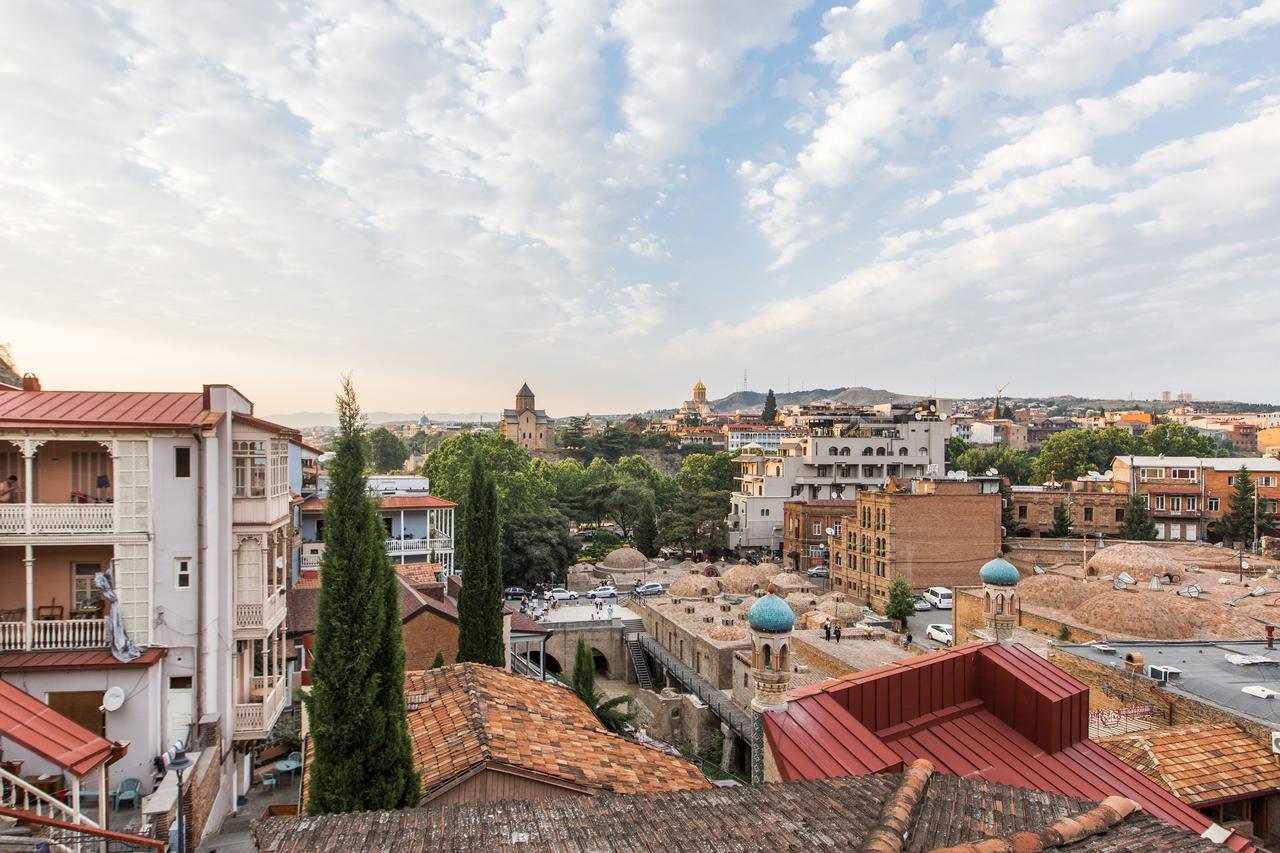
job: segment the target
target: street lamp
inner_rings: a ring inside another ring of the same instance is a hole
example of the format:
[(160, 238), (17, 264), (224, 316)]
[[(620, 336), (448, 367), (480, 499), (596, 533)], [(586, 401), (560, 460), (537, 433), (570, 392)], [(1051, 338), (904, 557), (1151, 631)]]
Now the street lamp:
[(188, 758), (184, 749), (177, 749), (169, 765), (170, 769), (174, 770), (177, 776), (177, 799), (178, 803), (177, 820), (178, 837), (177, 842), (177, 853), (186, 853), (185, 828), (182, 783), (183, 772), (192, 766), (192, 761)]

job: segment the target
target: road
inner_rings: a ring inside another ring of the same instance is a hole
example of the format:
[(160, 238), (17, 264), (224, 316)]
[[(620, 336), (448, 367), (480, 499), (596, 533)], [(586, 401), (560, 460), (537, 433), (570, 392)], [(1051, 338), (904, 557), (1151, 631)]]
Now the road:
[(941, 644), (926, 638), (926, 631), (927, 625), (940, 623), (953, 624), (953, 610), (945, 610), (934, 609), (926, 611), (917, 611), (908, 621), (909, 630), (913, 637), (913, 641), (928, 648), (944, 648)]

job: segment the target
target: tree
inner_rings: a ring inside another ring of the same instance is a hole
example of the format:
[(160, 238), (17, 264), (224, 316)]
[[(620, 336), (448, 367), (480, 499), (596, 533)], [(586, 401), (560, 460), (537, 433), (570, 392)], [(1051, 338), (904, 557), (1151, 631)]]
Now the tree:
[(888, 593), (888, 601), (885, 608), (885, 613), (888, 618), (896, 620), (905, 628), (910, 617), (915, 614), (914, 595), (912, 589), (906, 580), (899, 575), (891, 582)]
[(562, 448), (569, 450), (580, 450), (584, 447), (585, 437), (584, 423), (582, 418), (574, 416), (568, 419), (566, 426), (560, 430), (558, 438), (558, 445)]
[(1135, 453), (1150, 455), (1212, 457), (1221, 455), (1219, 447), (1214, 439), (1197, 431), (1193, 428), (1177, 423), (1162, 423), (1149, 430), (1137, 439)]
[(1000, 483), (1002, 543), (1009, 537), (1016, 535), (1017, 524), (1013, 502), (1013, 494), (1007, 479), (1002, 478)]
[(1111, 469), (1113, 460), (1118, 456), (1126, 456), (1135, 453), (1137, 441), (1129, 431), (1113, 427), (1099, 430), (1078, 430), (1085, 452), (1087, 469), (1099, 472), (1104, 472)]
[(971, 447), (961, 453), (949, 466), (955, 470), (962, 470), (976, 476), (984, 475), (992, 469), (1000, 476), (1009, 478), (1012, 483), (1021, 485), (1030, 482), (1033, 469), (1033, 460), (1025, 452), (1006, 447)]
[(767, 392), (761, 415), (761, 421), (765, 424), (772, 424), (776, 422), (778, 413), (776, 395), (771, 387)]
[(325, 547), (320, 566), (321, 581), (308, 707), (314, 753), (309, 766), (307, 810), (309, 814), (406, 808), (417, 803), (419, 787), (407, 725), (404, 679), (405, 656), (396, 575), (386, 552), (385, 533), (380, 513), (367, 492), (365, 444), (362, 439), (360, 411), (354, 387), (347, 377), (337, 400), (340, 432), (334, 459), (326, 466), (330, 477), (325, 515)]
[(438, 650), (430, 666), (430, 669), (439, 669), (445, 665), (445, 659), (442, 650)]
[(595, 686), (595, 664), (593, 655), (584, 638), (579, 636), (575, 656), (575, 662), (570, 684), (575, 693), (588, 707), (606, 729), (619, 734), (625, 732), (625, 727), (636, 715), (636, 710), (621, 707), (631, 702), (631, 696), (626, 694), (607, 700), (604, 693)]
[(1059, 504), (1054, 507), (1052, 528), (1048, 535), (1057, 538), (1065, 538), (1072, 535), (1073, 530), (1068, 510), (1065, 504)]
[[(496, 433), (462, 433), (448, 438), (429, 454), (422, 468), (422, 474), (430, 478), (432, 494), (462, 505), (469, 493), (473, 460), (478, 458), (495, 483), (498, 493), (498, 524), (511, 515), (535, 509), (535, 498), (529, 496), (529, 480), (515, 476), (527, 471), (530, 466), (530, 454), (510, 440)], [(461, 512), (456, 520), (455, 539), (464, 540), (467, 513)], [(548, 494), (553, 484), (547, 483)]]
[(369, 432), (368, 436), (370, 451), (372, 457), (371, 464), (373, 470), (380, 473), (395, 472), (401, 471), (409, 455), (409, 449), (402, 440), (383, 427), (377, 427)]
[(1084, 474), (1088, 459), (1085, 446), (1078, 430), (1068, 430), (1050, 436), (1042, 445), (1034, 464), (1034, 474), (1037, 482), (1063, 481), (1072, 480)]
[(539, 583), (562, 583), (568, 566), (572, 563), (577, 551), (577, 543), (570, 531), (569, 519), (555, 509), (512, 516), (504, 526), (502, 536), (502, 573), (506, 585), (530, 588)]
[(659, 550), (658, 543), (658, 533), (654, 507), (651, 503), (642, 514), (637, 524), (635, 536), (635, 546), (641, 553), (650, 558), (657, 556)]
[(611, 497), (609, 515), (619, 527), (624, 539), (631, 538), (636, 526), (646, 512), (651, 513), (654, 502), (654, 492), (644, 484), (623, 477), (616, 484)]
[(966, 451), (970, 449), (969, 443), (959, 436), (952, 436), (947, 439), (945, 453), (946, 460), (953, 469), (957, 458)]
[[(1255, 527), (1255, 486), (1247, 468), (1242, 466), (1234, 478), (1234, 484), (1227, 509), (1219, 523), (1217, 529), (1225, 542), (1249, 542), (1253, 540)], [(1265, 516), (1259, 526), (1265, 526)]]
[(459, 544), (462, 585), (458, 601), (458, 620), (459, 628), (457, 662), (472, 661), (498, 667), (504, 666), (506, 657), (503, 642), (501, 571), (499, 549), (497, 490), (480, 457), (476, 455), (473, 459), (467, 498), (462, 508), (466, 521)]
[(1149, 514), (1146, 503), (1141, 494), (1133, 493), (1130, 498), (1118, 534), (1121, 539), (1141, 541), (1151, 541), (1157, 539), (1157, 529)]

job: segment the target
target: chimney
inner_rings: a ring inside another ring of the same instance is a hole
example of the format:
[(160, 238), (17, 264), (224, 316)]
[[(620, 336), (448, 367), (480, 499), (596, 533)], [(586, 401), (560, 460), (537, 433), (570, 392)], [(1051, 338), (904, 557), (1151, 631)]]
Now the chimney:
[(22, 378), (22, 390), (27, 391), (41, 391), (41, 385), (35, 374), (31, 373), (25, 373)]
[(1270, 651), (1275, 648), (1274, 643), (1275, 627), (1271, 625), (1266, 625), (1265, 628), (1267, 647)]

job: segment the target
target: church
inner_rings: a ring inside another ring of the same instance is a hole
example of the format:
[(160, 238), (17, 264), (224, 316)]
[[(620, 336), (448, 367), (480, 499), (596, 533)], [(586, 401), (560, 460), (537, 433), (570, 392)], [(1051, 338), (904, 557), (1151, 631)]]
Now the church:
[(707, 388), (700, 378), (693, 387), (693, 399), (684, 401), (675, 415), (675, 421), (682, 423), (689, 421), (700, 423), (706, 419), (711, 413), (711, 409), (707, 399)]
[(507, 438), (528, 450), (548, 450), (552, 448), (554, 423), (543, 410), (535, 408), (535, 395), (525, 382), (516, 394), (514, 409), (504, 409), (501, 426), (502, 434)]

